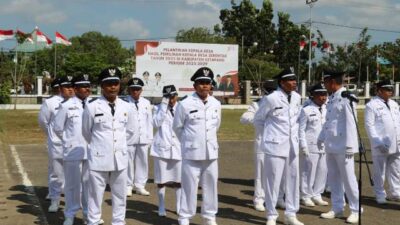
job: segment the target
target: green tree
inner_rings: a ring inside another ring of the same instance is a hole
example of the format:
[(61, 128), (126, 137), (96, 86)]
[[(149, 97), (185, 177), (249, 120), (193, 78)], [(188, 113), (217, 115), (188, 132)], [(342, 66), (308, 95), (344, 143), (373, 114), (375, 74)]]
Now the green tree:
[(202, 27), (194, 27), (188, 30), (179, 30), (175, 38), (177, 42), (181, 42), (200, 43), (218, 43), (222, 44), (231, 43), (235, 43), (235, 40), (231, 38), (226, 38), (221, 35), (220, 35), (219, 31), (220, 31), (218, 26), (216, 26), (214, 30), (215, 30), (213, 34), (208, 28)]

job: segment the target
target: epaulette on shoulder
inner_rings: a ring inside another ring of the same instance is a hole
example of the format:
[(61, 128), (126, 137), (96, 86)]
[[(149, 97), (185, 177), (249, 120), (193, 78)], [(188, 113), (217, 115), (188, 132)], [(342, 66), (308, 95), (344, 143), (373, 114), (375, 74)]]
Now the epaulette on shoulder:
[(127, 97), (120, 97), (120, 99), (128, 103), (129, 103), (129, 101)]
[(187, 95), (186, 95), (179, 100), (179, 101), (183, 101), (184, 100), (189, 96)]
[(261, 99), (262, 98), (259, 98), (253, 101), (254, 102), (258, 103)]
[(68, 101), (70, 99), (65, 99), (60, 103), (62, 104)]
[(97, 100), (99, 98), (96, 97), (94, 98), (93, 98), (87, 102), (91, 103)]

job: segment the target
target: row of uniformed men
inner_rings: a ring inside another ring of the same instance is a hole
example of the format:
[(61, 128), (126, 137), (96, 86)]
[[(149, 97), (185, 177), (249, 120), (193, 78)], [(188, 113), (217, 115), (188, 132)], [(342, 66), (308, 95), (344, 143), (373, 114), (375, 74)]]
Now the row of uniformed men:
[[(102, 224), (101, 213), (101, 206), (105, 188), (108, 183), (111, 188), (113, 213), (111, 223), (114, 225), (125, 224), (126, 196), (131, 195), (133, 186), (138, 194), (150, 195), (145, 189), (148, 173), (148, 149), (151, 144), (151, 155), (154, 156), (155, 182), (158, 186), (159, 208), (159, 216), (166, 216), (164, 204), (165, 186), (176, 187), (177, 210), (179, 217), (179, 224), (188, 225), (190, 218), (195, 215), (196, 209), (198, 182), (202, 182), (203, 192), (203, 205), (202, 214), (205, 224), (212, 225), (216, 224), (215, 216), (218, 208), (217, 190), (218, 170), (217, 160), (218, 154), (217, 132), (221, 119), (221, 105), (210, 93), (214, 75), (210, 68), (201, 68), (195, 72), (191, 79), (194, 83), (195, 93), (177, 103), (177, 91), (173, 85), (165, 86), (163, 90), (164, 97), (161, 104), (155, 107), (155, 113), (153, 118), (150, 102), (141, 96), (143, 81), (135, 77), (128, 82), (130, 96), (125, 100), (119, 98), (121, 72), (114, 66), (100, 72), (99, 80), (102, 90), (102, 96), (96, 99), (90, 99), (90, 81), (87, 75), (72, 77), (68, 76), (52, 83), (53, 88), (60, 87), (60, 95), (55, 95), (44, 102), (39, 113), (39, 123), (47, 135), (49, 159), (48, 168), (49, 197), (51, 201), (49, 212), (56, 212), (59, 207), (61, 193), (64, 189), (66, 206), (64, 211), (65, 217), (64, 225), (72, 225), (77, 212), (82, 208), (84, 219), (89, 225)], [(153, 141), (153, 125), (159, 129)]]
[[(343, 209), (345, 205), (344, 192), (347, 196), (351, 213), (346, 221), (350, 223), (358, 223), (360, 209), (357, 183), (354, 168), (354, 160), (353, 155), (358, 152), (358, 144), (355, 109), (355, 103), (347, 98), (342, 94), (346, 89), (342, 87), (343, 79), (343, 72), (326, 71), (324, 75), (324, 85), (318, 83), (310, 89), (311, 97), (302, 106), (300, 96), (295, 92), (296, 86), (296, 75), (290, 70), (285, 70), (275, 77), (278, 81), (278, 87), (275, 92), (272, 81), (266, 81), (264, 88), (266, 94), (260, 101), (253, 103), (240, 119), (243, 124), (254, 124), (256, 130), (255, 145), (255, 177), (254, 208), (259, 211), (267, 210), (267, 225), (275, 225), (278, 215), (275, 206), (285, 207), (285, 224), (303, 225), (296, 217), (300, 202), (307, 206), (328, 205), (321, 197), (326, 185), (331, 189), (331, 195), (332, 209), (326, 213), (321, 214), (321, 218), (330, 219), (343, 216)], [(387, 197), (391, 200), (400, 201), (400, 113), (398, 104), (389, 98), (393, 95), (393, 85), (388, 81), (383, 81), (377, 84), (377, 95), (366, 105), (365, 116), (365, 125), (372, 149), (374, 188), (377, 204), (385, 204)], [(389, 184), (389, 192), (388, 197), (383, 187), (386, 176)], [(326, 104), (328, 92), (330, 98)]]

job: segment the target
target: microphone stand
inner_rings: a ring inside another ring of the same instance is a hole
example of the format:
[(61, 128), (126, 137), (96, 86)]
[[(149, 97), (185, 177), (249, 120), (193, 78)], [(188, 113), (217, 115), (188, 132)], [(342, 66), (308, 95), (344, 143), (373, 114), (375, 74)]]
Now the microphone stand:
[(357, 133), (359, 145), (359, 176), (358, 180), (359, 198), (359, 209), (358, 213), (359, 217), (358, 224), (361, 225), (361, 215), (362, 209), (361, 205), (362, 199), (361, 201), (362, 195), (362, 157), (364, 157), (364, 159), (367, 169), (371, 186), (375, 186), (373, 181), (368, 163), (365, 152), (365, 150), (361, 137), (358, 124), (357, 121), (353, 102), (354, 100), (348, 98), (350, 102), (350, 106), (352, 111), (353, 118), (355, 122)]

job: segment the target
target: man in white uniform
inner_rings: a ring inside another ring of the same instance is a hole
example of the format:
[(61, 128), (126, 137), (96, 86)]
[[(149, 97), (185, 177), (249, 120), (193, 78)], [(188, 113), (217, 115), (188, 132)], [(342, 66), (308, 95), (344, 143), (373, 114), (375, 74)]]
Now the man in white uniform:
[(214, 75), (212, 70), (206, 67), (202, 67), (195, 72), (191, 79), (194, 83), (195, 93), (187, 97), (179, 102), (174, 119), (173, 127), (181, 143), (182, 157), (182, 189), (181, 206), (179, 212), (179, 225), (189, 225), (189, 220), (196, 214), (198, 184), (200, 179), (201, 183), (203, 200), (202, 209), (203, 224), (210, 225), (216, 225), (216, 214), (218, 210), (218, 193), (217, 189), (218, 175), (218, 151), (217, 132), (220, 126), (221, 118), (221, 105), (219, 101), (209, 94), (211, 89)]
[[(375, 196), (378, 204), (385, 204), (387, 196), (388, 199), (400, 201), (400, 147), (400, 116), (399, 107), (397, 103), (391, 99), (393, 92), (393, 85), (388, 79), (377, 83), (377, 95), (371, 99), (366, 106), (365, 113), (365, 127), (371, 144), (373, 165), (374, 171), (373, 175)], [(384, 186), (385, 178), (387, 178), (389, 190), (388, 197), (385, 191)]]
[(298, 156), (299, 147), (298, 136), (298, 119), (300, 112), (301, 102), (301, 98), (299, 94), (295, 92), (297, 86), (296, 77), (292, 69), (285, 69), (275, 77), (278, 81), (279, 88), (271, 94), (265, 97), (265, 102), (256, 113), (254, 124), (264, 124), (263, 139), (263, 150), (265, 154), (264, 164), (265, 190), (265, 194), (267, 217), (267, 225), (275, 225), (279, 214), (275, 208), (277, 203), (281, 181), (285, 184), (285, 224), (296, 225), (304, 225), (297, 219), (296, 214), (299, 209), (299, 179)]
[[(49, 138), (48, 144), (49, 148), (49, 158), (51, 158), (51, 165), (53, 169), (53, 173), (50, 177), (50, 194), (51, 204), (48, 209), (48, 212), (53, 213), (58, 211), (60, 202), (61, 194), (63, 190), (64, 186), (63, 156), (63, 151), (62, 142), (61, 138), (57, 136), (54, 129), (55, 123), (55, 118), (60, 106), (59, 100), (66, 100), (73, 96), (74, 96), (74, 90), (71, 82), (73, 77), (71, 76), (60, 77), (59, 83), (62, 99), (56, 98), (51, 98), (52, 100), (46, 103), (47, 107), (53, 107), (49, 110), (43, 107), (43, 111), (48, 113), (42, 117), (47, 119), (40, 119), (40, 120), (49, 122), (45, 125), (48, 129), (47, 133)], [(45, 114), (40, 113), (41, 116)]]
[(125, 225), (127, 169), (128, 162), (127, 139), (134, 134), (132, 124), (134, 123), (130, 107), (128, 103), (117, 97), (120, 90), (120, 81), (121, 73), (119, 69), (115, 67), (109, 67), (101, 72), (98, 79), (102, 89), (102, 96), (97, 99), (90, 100), (86, 106), (83, 113), (82, 128), (82, 134), (88, 144), (89, 178), (88, 201), (88, 225), (96, 225), (100, 223), (101, 219), (101, 208), (104, 192), (107, 184), (109, 184), (111, 189), (112, 203), (112, 225)]
[(350, 101), (346, 98), (342, 97), (342, 93), (346, 89), (342, 86), (344, 73), (340, 72), (324, 71), (324, 85), (330, 94), (327, 105), (326, 121), (318, 139), (318, 148), (322, 149), (324, 145), (327, 156), (328, 178), (328, 184), (331, 189), (331, 198), (332, 208), (329, 212), (321, 214), (321, 218), (332, 219), (336, 217), (343, 217), (344, 200), (343, 196), (345, 192), (351, 212), (346, 221), (349, 223), (357, 223), (359, 218), (358, 212), (359, 208), (358, 186), (354, 168), (354, 153), (357, 153), (359, 145), (357, 135), (356, 121), (353, 117), (351, 105), (352, 103), (355, 111), (356, 104)]
[(303, 107), (300, 114), (299, 123), (300, 152), (301, 154), (300, 158), (301, 192), (301, 201), (306, 206), (312, 207), (316, 204), (325, 206), (329, 204), (322, 199), (321, 195), (324, 191), (327, 178), (327, 173), (326, 158), (324, 149), (318, 149), (317, 144), (317, 139), (322, 129), (323, 124), (325, 123), (326, 109), (327, 91), (323, 85), (319, 83), (311, 87), (310, 91), (311, 97), (309, 103)]
[(177, 212), (179, 212), (181, 192), (181, 147), (178, 138), (173, 130), (172, 126), (177, 105), (178, 94), (174, 85), (163, 86), (163, 97), (162, 101), (154, 110), (155, 114), (153, 118), (154, 127), (158, 129), (151, 147), (150, 155), (154, 157), (154, 181), (157, 185), (157, 190), (159, 202), (159, 210), (158, 212), (159, 216), (166, 216), (165, 203), (164, 204), (166, 186), (173, 188), (175, 188), (176, 194), (176, 206)]
[[(63, 99), (61, 95), (60, 96), (59, 78), (56, 78), (51, 82), (51, 86), (53, 95), (49, 98), (43, 101), (42, 105), (41, 106), (39, 114), (38, 119), (39, 124), (42, 130), (46, 134), (47, 138), (47, 143), (51, 142), (50, 141), (50, 138), (48, 132), (48, 130), (52, 113), (53, 112), (50, 112), (55, 110)], [(51, 179), (52, 175), (55, 176), (50, 155), (49, 148), (51, 145), (48, 144), (48, 193), (46, 197), (46, 200), (51, 200), (50, 195), (51, 183)], [(53, 113), (55, 116), (54, 111)]]
[(65, 218), (64, 225), (73, 225), (75, 216), (78, 210), (82, 207), (84, 220), (87, 220), (87, 206), (88, 176), (87, 153), (87, 144), (82, 135), (82, 116), (84, 107), (87, 103), (87, 99), (90, 94), (90, 83), (88, 75), (80, 75), (73, 78), (72, 82), (76, 96), (62, 102), (59, 110), (55, 118), (55, 124), (54, 129), (57, 135), (62, 139), (63, 147), (63, 165), (65, 180), (64, 190), (66, 205), (64, 212)]
[(130, 104), (130, 110), (133, 112), (135, 121), (134, 126), (135, 134), (132, 139), (128, 139), (128, 155), (129, 153), (128, 170), (127, 196), (131, 196), (133, 188), (138, 195), (150, 196), (150, 193), (145, 188), (148, 178), (148, 155), (149, 147), (153, 140), (152, 109), (150, 101), (142, 97), (141, 96), (142, 90), (144, 84), (142, 80), (138, 78), (133, 78), (128, 81), (128, 89), (130, 96), (128, 96), (127, 100)]
[[(264, 165), (264, 154), (262, 150), (262, 143), (263, 129), (264, 127), (262, 123), (262, 126), (256, 126), (255, 129), (254, 155), (254, 192), (253, 201), (255, 210), (263, 212), (265, 209), (264, 204), (265, 200), (264, 179), (263, 175)], [(259, 108), (265, 98), (262, 98), (257, 101), (255, 101), (251, 104), (246, 112), (241, 115), (240, 122), (243, 124), (253, 124), (255, 114)], [(275, 80), (268, 80), (264, 82), (263, 88), (265, 95), (269, 95), (271, 93), (276, 89)]]

